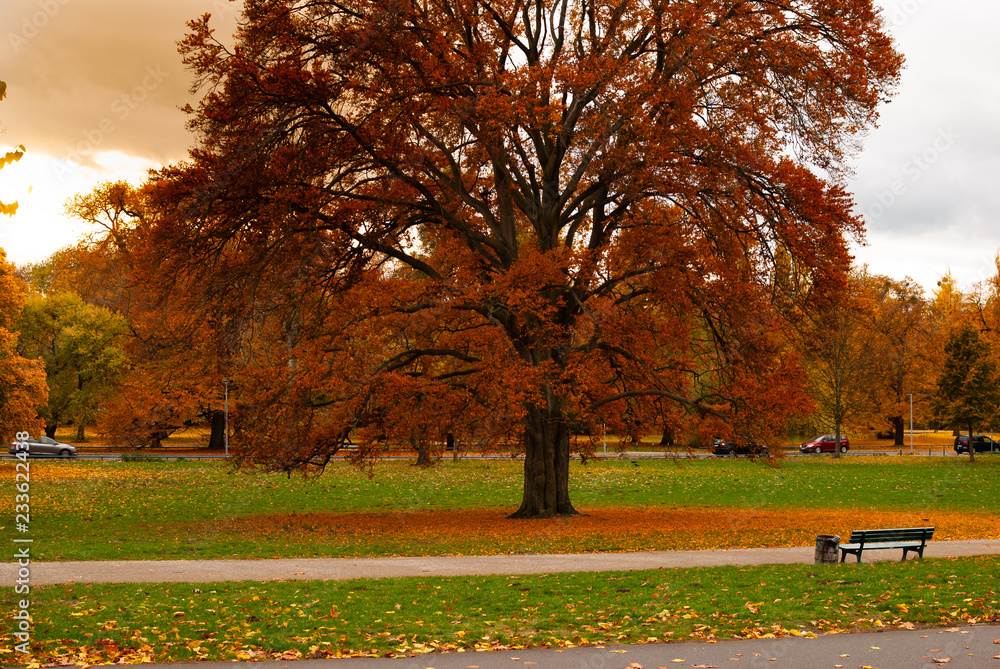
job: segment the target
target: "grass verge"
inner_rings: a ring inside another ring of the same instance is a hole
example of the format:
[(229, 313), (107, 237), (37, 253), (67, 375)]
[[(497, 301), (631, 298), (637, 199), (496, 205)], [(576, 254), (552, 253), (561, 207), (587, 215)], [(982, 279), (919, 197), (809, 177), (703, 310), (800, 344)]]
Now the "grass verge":
[[(0, 648), (2, 663), (80, 664), (317, 658), (355, 656), (400, 656), (443, 651), (486, 650), (800, 635), (961, 623), (997, 622), (1000, 612), (995, 574), (1000, 573), (1000, 558), (994, 556), (853, 565), (786, 565), (664, 570), (636, 572), (445, 578), (417, 578), (328, 582), (311, 581), (196, 584), (66, 585), (33, 588), (31, 605), (35, 623), (31, 659), (15, 655), (10, 645)], [(9, 640), (11, 619), (4, 617), (1, 630)], [(9, 589), (3, 605), (9, 610), (14, 607)]]

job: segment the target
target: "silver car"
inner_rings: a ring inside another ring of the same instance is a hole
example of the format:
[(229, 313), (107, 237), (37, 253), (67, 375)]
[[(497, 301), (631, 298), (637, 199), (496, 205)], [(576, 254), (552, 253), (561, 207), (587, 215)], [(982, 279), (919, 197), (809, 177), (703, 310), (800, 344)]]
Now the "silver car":
[[(35, 439), (30, 438), (21, 442), (28, 445), (28, 456), (59, 457), (68, 458), (77, 456), (77, 450), (74, 446), (57, 441), (46, 436)], [(18, 449), (18, 442), (13, 442), (7, 450), (12, 456), (24, 451), (24, 448)]]

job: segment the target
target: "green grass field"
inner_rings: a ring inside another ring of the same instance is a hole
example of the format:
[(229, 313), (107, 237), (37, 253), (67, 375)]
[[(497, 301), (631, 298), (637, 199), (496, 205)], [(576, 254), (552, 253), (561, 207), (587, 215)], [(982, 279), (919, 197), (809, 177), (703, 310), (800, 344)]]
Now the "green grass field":
[(998, 621), (1000, 613), (995, 575), (1000, 569), (1000, 557), (849, 565), (808, 565), (710, 568), (611, 573), (301, 582), (50, 586), (33, 590), (37, 661), (53, 664), (209, 660), (235, 661), (367, 655), (403, 656), (436, 651), (516, 649), (543, 646), (551, 647), (820, 634), (882, 628)]
[[(334, 463), (322, 476), (312, 477), (235, 473), (224, 463), (215, 461), (149, 462), (32, 461), (31, 524), (38, 559), (63, 560), (334, 556), (351, 555), (462, 553), (476, 550), (457, 529), (451, 537), (395, 539), (393, 529), (407, 530), (414, 512), (435, 512), (433, 518), (445, 526), (453, 510), (487, 510), (501, 519), (519, 504), (523, 473), (519, 461), (443, 461), (427, 470), (396, 461), (377, 464), (371, 477), (344, 463)], [(963, 459), (855, 458), (837, 462), (827, 457), (784, 460), (778, 467), (743, 459), (684, 461), (662, 460), (611, 460), (572, 465), (570, 493), (578, 511), (626, 508), (653, 510), (695, 509), (706, 515), (716, 510), (747, 512), (778, 511), (806, 516), (849, 509), (854, 515), (883, 510), (970, 514), (979, 524), (1000, 513), (1000, 458), (984, 458), (972, 465)], [(326, 531), (323, 524), (355, 522), (344, 514), (371, 514), (382, 523), (390, 515), (387, 531), (354, 534), (346, 544), (339, 532)], [(13, 521), (13, 463), (0, 463), (0, 480), (8, 480), (3, 493), (3, 517)], [(522, 543), (505, 543), (499, 552), (544, 549), (562, 551), (549, 534), (540, 547), (527, 535)], [(629, 544), (567, 544), (567, 550), (627, 550)], [(514, 521), (509, 521), (511, 532), (498, 525), (495, 534), (517, 534)], [(990, 523), (982, 529), (987, 539), (994, 530)]]
[[(34, 560), (275, 557), (674, 548), (721, 529), (712, 546), (807, 545), (822, 523), (944, 519), (967, 537), (1000, 537), (1000, 460), (983, 457), (973, 465), (963, 459), (815, 457), (782, 461), (778, 467), (751, 460), (612, 460), (572, 465), (572, 499), (584, 516), (546, 521), (510, 521), (503, 517), (520, 502), (521, 463), (508, 461), (445, 461), (427, 470), (399, 462), (379, 463), (371, 477), (340, 462), (314, 478), (235, 473), (223, 462), (31, 462), (31, 531)], [(998, 557), (850, 565), (801, 565), (506, 577), (389, 579), (376, 581), (48, 586), (32, 588), (33, 657), (14, 656), (9, 617), (0, 618), (0, 661), (75, 664), (160, 661), (288, 659), (361, 655), (405, 655), (462, 649), (477, 650), (823, 633), (876, 628), (998, 621)], [(14, 465), (0, 464), (4, 524), (13, 523)], [(680, 528), (642, 534), (651, 519), (681, 516)], [(782, 524), (798, 524), (798, 534), (772, 534)], [(15, 608), (13, 589), (4, 588), (3, 607)], [(483, 527), (472, 527), (468, 519), (491, 518)]]

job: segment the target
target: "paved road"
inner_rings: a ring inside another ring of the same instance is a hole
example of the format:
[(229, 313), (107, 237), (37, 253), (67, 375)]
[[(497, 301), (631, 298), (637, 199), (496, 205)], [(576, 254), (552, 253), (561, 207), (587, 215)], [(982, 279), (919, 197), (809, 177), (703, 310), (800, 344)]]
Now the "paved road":
[[(717, 456), (701, 450), (692, 452), (680, 451), (668, 452), (632, 451), (621, 453), (614, 451), (604, 452), (597, 450), (596, 455), (607, 459), (623, 458), (643, 460), (671, 458), (688, 459), (727, 459), (733, 456)], [(160, 452), (156, 453), (130, 453), (125, 455), (142, 459), (173, 460), (223, 460), (230, 457), (219, 453), (203, 454), (175, 454)], [(902, 448), (894, 447), (874, 450), (868, 449), (863, 450), (857, 449), (848, 452), (844, 457), (885, 456), (911, 456), (909, 445)], [(960, 457), (969, 458), (967, 454), (957, 455), (950, 446), (917, 446), (914, 451), (914, 456), (951, 457)], [(81, 451), (77, 457), (71, 460), (120, 460), (122, 456), (118, 453), (93, 452)], [(479, 459), (508, 460), (512, 457), (508, 454), (492, 453), (482, 454), (474, 453), (461, 453), (460, 460)], [(794, 450), (784, 450), (784, 457), (832, 457), (832, 454), (804, 454)], [(411, 454), (382, 455), (383, 460), (412, 460), (415, 456)], [(17, 459), (12, 455), (0, 453), (0, 461)], [(349, 453), (335, 456), (335, 460), (351, 457)], [(62, 459), (56, 458), (35, 457), (35, 461)], [(451, 454), (445, 453), (442, 459), (451, 460)], [(989, 452), (979, 454), (989, 456)]]
[(810, 669), (825, 668), (918, 669), (943, 666), (956, 669), (988, 669), (1000, 665), (1000, 626), (980, 625), (957, 628), (830, 635), (813, 638), (794, 638), (722, 641), (718, 643), (678, 643), (578, 648), (562, 650), (542, 649), (434, 654), (402, 659), (367, 658), (330, 660), (304, 660), (292, 662), (175, 664), (172, 669), (522, 669), (674, 669)]
[[(339, 580), (415, 576), (449, 576), (629, 570), (708, 566), (770, 564), (813, 564), (815, 546), (808, 547), (661, 552), (436, 557), (233, 560), (189, 560), (89, 562), (32, 562), (31, 567), (31, 584), (42, 585), (70, 582), (112, 583), (118, 582), (194, 582), (292, 580)], [(925, 550), (925, 557), (957, 557), (1000, 553), (1000, 539), (964, 541), (931, 541)], [(865, 552), (865, 562), (899, 560), (901, 550)], [(13, 583), (19, 566), (9, 563), (0, 565), (0, 583)]]

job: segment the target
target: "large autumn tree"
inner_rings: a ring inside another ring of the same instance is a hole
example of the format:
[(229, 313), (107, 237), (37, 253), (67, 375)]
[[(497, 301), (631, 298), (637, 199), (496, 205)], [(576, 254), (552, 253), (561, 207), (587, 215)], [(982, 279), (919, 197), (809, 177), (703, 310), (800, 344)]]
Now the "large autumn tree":
[(951, 331), (944, 349), (945, 358), (942, 371), (937, 382), (937, 392), (934, 398), (933, 409), (938, 425), (967, 429), (969, 437), (969, 461), (976, 459), (973, 438), (976, 427), (990, 422), (995, 418), (1000, 407), (1000, 376), (988, 342), (981, 337), (979, 331), (970, 323), (963, 323)]
[(63, 292), (46, 295), (34, 295), (28, 298), (18, 323), (19, 337), (18, 348), (25, 357), (43, 360), (49, 389), (48, 401), (39, 412), (46, 422), (45, 433), (53, 438), (58, 427), (70, 423), (77, 427), (77, 441), (85, 441), (85, 428), (96, 420), (100, 402), (129, 366), (124, 347), (127, 326), (123, 317), (105, 308), (87, 303), (75, 293)]
[(27, 292), (25, 284), (16, 276), (13, 265), (7, 262), (5, 252), (0, 247), (0, 438), (12, 437), (15, 433), (26, 431), (37, 434), (41, 424), (38, 409), (45, 404), (47, 393), (46, 378), (44, 366), (40, 360), (23, 357), (17, 350), (18, 338), (17, 324)]
[(526, 452), (521, 518), (574, 513), (569, 494), (570, 424), (656, 422), (660, 398), (732, 432), (763, 431), (802, 402), (795, 365), (774, 340), (774, 257), (778, 247), (817, 290), (836, 290), (849, 263), (843, 236), (862, 230), (837, 179), (856, 144), (897, 82), (901, 61), (871, 0), (687, 0), (680, 2), (543, 0), (247, 1), (233, 50), (214, 40), (207, 16), (195, 23), (181, 50), (207, 92), (191, 120), (199, 141), (188, 162), (162, 172), (156, 179), (160, 213), (148, 259), (167, 277), (200, 287), (237, 339), (261, 402), (252, 411), (245, 395), (243, 417), (280, 415), (284, 426), (245, 452), (251, 460), (286, 469), (325, 462), (353, 425), (376, 424), (395, 406), (434, 406), (430, 414), (455, 430), (520, 430)]
[[(42, 263), (21, 267), (21, 273), (39, 294), (28, 303), (23, 325), (22, 342), (36, 342), (49, 367), (52, 391), (46, 417), (52, 430), (60, 418), (82, 424), (76, 414), (86, 406), (85, 414), (96, 416), (95, 427), (113, 443), (133, 447), (156, 446), (173, 432), (202, 419), (213, 424), (209, 446), (222, 448), (224, 442), (223, 385), (213, 362), (211, 323), (171, 307), (174, 301), (156, 302), (157, 295), (136, 271), (133, 251), (143, 246), (150, 212), (144, 189), (124, 181), (102, 182), (90, 191), (76, 195), (66, 203), (65, 213), (91, 227), (78, 244), (61, 249)], [(106, 342), (94, 337), (100, 329), (112, 337)]]
[[(871, 329), (874, 307), (869, 284), (871, 277), (862, 271), (851, 273), (846, 291), (832, 299), (820, 299), (807, 311), (798, 331), (801, 337), (800, 349), (804, 351), (811, 382), (810, 388), (817, 402), (821, 417), (832, 429), (838, 445), (848, 422), (867, 422), (873, 418), (874, 404), (871, 400), (872, 391), (883, 392), (883, 385), (879, 376), (879, 359)], [(840, 458), (839, 446), (834, 452), (834, 458)]]
[(878, 381), (874, 386), (871, 401), (878, 416), (891, 424), (895, 447), (904, 445), (905, 418), (909, 412), (911, 395), (921, 413), (928, 396), (933, 393), (933, 375), (930, 371), (933, 354), (930, 350), (933, 331), (930, 309), (922, 294), (922, 288), (910, 279), (900, 281), (880, 276), (869, 277), (866, 288), (872, 301), (872, 317), (869, 328), (872, 335), (868, 338), (873, 349)]

